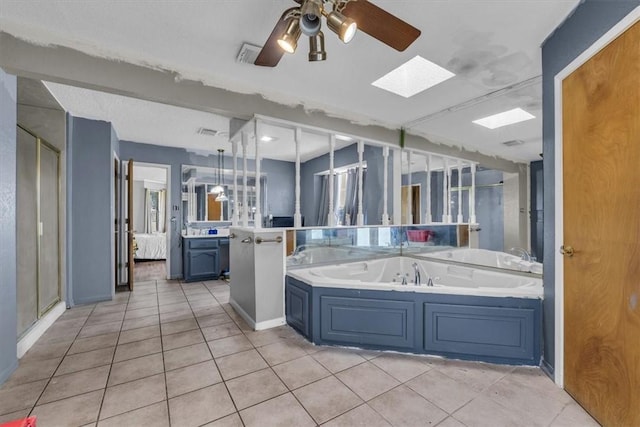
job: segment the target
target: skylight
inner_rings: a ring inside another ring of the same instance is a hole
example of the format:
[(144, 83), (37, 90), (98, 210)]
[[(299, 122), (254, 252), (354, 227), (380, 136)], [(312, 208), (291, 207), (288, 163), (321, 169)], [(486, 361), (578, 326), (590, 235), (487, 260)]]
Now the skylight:
[(372, 85), (404, 97), (408, 98), (455, 76), (455, 74), (430, 61), (425, 59), (418, 55), (385, 75), (372, 83)]
[(483, 126), (490, 129), (494, 129), (505, 126), (521, 122), (535, 118), (536, 117), (520, 108), (516, 108), (511, 110), (500, 113), (473, 121), (473, 123)]

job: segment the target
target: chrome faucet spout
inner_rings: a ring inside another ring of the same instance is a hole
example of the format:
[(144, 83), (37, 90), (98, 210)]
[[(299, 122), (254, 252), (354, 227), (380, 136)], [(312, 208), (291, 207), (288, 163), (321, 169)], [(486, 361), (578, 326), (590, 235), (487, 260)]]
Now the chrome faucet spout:
[(422, 285), (421, 284), (421, 275), (420, 271), (419, 266), (415, 261), (412, 265), (412, 266), (414, 270), (414, 284), (418, 286)]

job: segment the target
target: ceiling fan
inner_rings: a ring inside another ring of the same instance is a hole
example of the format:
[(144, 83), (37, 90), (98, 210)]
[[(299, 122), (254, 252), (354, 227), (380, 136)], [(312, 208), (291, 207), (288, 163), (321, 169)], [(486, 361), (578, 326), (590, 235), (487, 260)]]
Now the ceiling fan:
[(286, 52), (291, 53), (295, 52), (299, 38), (303, 34), (309, 37), (310, 50), (309, 55), (309, 61), (322, 61), (326, 59), (326, 53), (324, 49), (324, 35), (321, 29), (321, 18), (324, 17), (327, 25), (343, 42), (348, 43), (353, 37), (358, 29), (397, 50), (402, 52), (420, 36), (421, 31), (402, 20), (366, 0), (295, 0), (300, 6), (288, 9), (283, 13), (253, 64), (260, 66), (275, 67)]

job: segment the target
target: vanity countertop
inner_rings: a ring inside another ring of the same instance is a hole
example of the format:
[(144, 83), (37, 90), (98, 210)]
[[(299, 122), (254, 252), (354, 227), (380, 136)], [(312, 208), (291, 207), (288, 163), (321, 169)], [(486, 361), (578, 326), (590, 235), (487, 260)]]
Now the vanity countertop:
[(214, 234), (192, 235), (184, 235), (183, 233), (182, 237), (186, 239), (192, 239), (213, 238), (225, 238), (229, 236), (229, 231), (227, 230), (218, 230), (218, 234)]

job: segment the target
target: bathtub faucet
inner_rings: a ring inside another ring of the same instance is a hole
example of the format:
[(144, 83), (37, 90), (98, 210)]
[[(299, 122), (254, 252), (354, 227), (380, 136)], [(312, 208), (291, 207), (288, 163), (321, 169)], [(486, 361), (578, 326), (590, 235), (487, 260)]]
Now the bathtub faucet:
[(531, 261), (531, 256), (527, 250), (522, 248), (516, 247), (509, 249), (510, 253), (514, 255), (519, 256), (522, 260), (527, 261)]
[(412, 266), (414, 270), (414, 283), (416, 286), (420, 286), (421, 284), (421, 276), (419, 268), (419, 266), (415, 261), (412, 265)]

